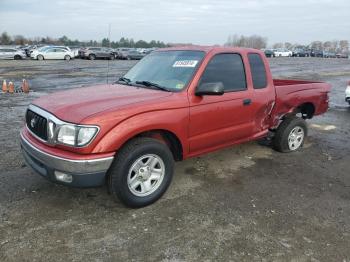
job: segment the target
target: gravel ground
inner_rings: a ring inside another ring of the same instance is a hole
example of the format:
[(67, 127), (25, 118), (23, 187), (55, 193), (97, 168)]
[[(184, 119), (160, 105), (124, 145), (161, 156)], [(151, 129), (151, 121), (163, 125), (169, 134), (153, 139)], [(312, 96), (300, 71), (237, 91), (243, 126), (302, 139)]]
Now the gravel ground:
[[(277, 58), (269, 60), (275, 78), (299, 78), (326, 81), (333, 85), (331, 96), (331, 108), (327, 113), (308, 122), (310, 133), (303, 150), (290, 154), (277, 153), (263, 143), (253, 142), (178, 163), (172, 185), (162, 199), (149, 207), (135, 210), (126, 208), (119, 203), (113, 202), (104, 187), (92, 189), (74, 189), (50, 183), (34, 173), (24, 163), (19, 151), (19, 131), (23, 124), (23, 116), (27, 105), (35, 98), (59, 89), (106, 82), (106, 71), (107, 61), (0, 61), (0, 79), (14, 80), (18, 84), (22, 78), (29, 79), (33, 91), (29, 94), (0, 95), (0, 261), (241, 261), (328, 261), (350, 262), (350, 178), (349, 174), (350, 150), (350, 111), (344, 101), (345, 82), (350, 79), (350, 59)], [(114, 80), (133, 65), (135, 61), (110, 61), (109, 80)]]

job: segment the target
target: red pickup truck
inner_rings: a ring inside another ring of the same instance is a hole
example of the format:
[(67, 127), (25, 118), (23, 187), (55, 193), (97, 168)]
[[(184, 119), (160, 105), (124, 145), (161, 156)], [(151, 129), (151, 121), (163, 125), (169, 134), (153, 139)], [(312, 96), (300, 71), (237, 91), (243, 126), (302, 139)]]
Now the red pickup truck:
[(330, 85), (325, 83), (295, 80), (284, 80), (272, 79), (268, 62), (263, 52), (253, 49), (212, 47), (184, 47), (158, 50), (145, 57), (115, 83), (65, 91), (42, 97), (30, 104), (26, 113), (26, 125), (21, 133), (21, 147), (26, 161), (37, 172), (53, 182), (78, 187), (100, 186), (106, 183), (112, 195), (118, 198), (126, 205), (132, 207), (141, 207), (152, 203), (161, 197), (168, 187), (173, 177), (174, 162), (208, 153), (222, 148), (272, 135), (273, 148), (281, 152), (297, 151), (303, 145), (307, 130), (305, 120), (326, 112), (328, 108)]

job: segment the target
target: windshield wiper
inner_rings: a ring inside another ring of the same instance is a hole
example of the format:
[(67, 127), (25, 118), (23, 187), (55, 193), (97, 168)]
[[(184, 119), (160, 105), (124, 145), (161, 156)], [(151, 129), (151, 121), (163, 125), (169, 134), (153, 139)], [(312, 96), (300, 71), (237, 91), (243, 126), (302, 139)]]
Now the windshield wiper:
[(139, 84), (149, 87), (154, 87), (160, 90), (166, 91), (168, 92), (172, 92), (169, 89), (156, 83), (148, 81), (137, 81), (134, 83)]
[(120, 77), (116, 82), (118, 83), (123, 82), (129, 85), (131, 84), (131, 80), (128, 78), (124, 77)]

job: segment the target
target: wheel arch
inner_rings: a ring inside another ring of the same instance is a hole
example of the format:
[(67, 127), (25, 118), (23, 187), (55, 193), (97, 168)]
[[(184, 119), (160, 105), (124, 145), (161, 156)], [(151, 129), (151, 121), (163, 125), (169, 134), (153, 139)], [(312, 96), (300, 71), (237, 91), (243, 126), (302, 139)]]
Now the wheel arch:
[(313, 118), (316, 109), (314, 104), (311, 102), (305, 102), (296, 107), (292, 108), (287, 112), (277, 117), (274, 121), (273, 126), (270, 130), (276, 130), (285, 119), (297, 116), (300, 114), (300, 117), (305, 120)]
[(183, 147), (181, 142), (179, 138), (172, 132), (168, 130), (162, 129), (153, 129), (155, 130), (151, 130), (145, 131), (135, 135), (127, 140), (123, 145), (127, 142), (137, 137), (147, 137), (156, 139), (166, 144), (169, 148), (172, 153), (175, 160), (179, 161), (183, 159)]

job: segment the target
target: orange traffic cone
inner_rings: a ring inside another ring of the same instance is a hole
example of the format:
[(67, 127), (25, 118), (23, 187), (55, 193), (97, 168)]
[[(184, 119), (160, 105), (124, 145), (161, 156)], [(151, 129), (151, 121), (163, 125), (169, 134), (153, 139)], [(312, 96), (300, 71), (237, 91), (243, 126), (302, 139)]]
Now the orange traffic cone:
[(7, 91), (8, 93), (8, 89), (7, 85), (6, 80), (3, 80), (2, 88), (2, 92), (6, 93)]
[(14, 86), (13, 82), (9, 82), (8, 88), (8, 92), (10, 93), (14, 93)]
[(22, 91), (25, 93), (29, 93), (29, 85), (27, 81), (28, 80), (23, 79), (22, 84)]

